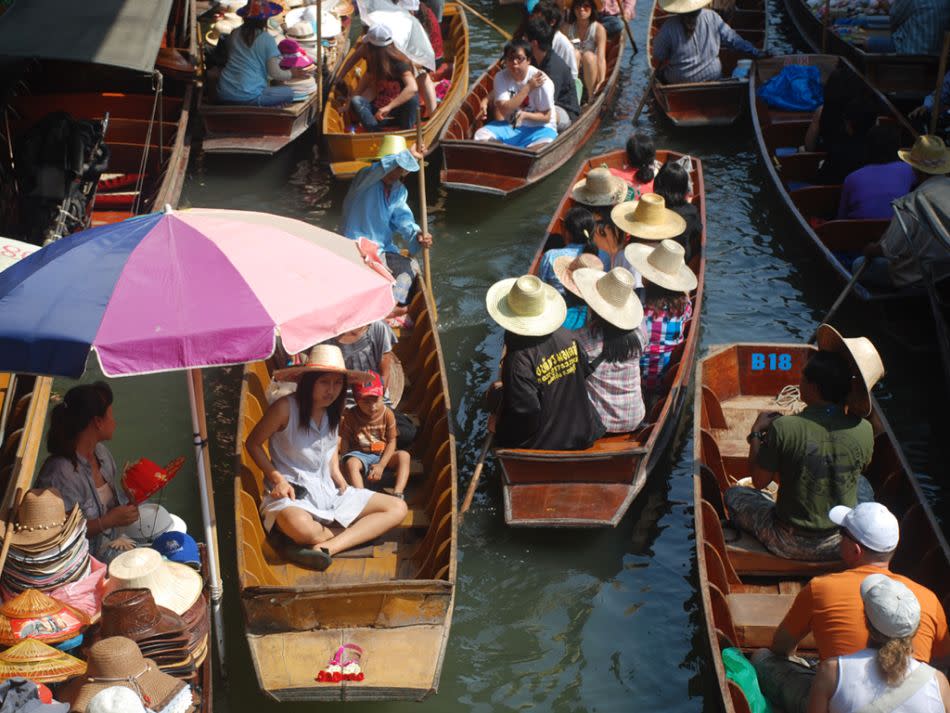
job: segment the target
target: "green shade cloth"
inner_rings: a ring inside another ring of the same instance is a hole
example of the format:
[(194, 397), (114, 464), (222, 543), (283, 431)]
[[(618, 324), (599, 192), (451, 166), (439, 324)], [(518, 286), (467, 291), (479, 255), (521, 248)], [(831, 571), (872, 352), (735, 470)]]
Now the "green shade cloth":
[(0, 54), (8, 56), (86, 62), (125, 68), (142, 72), (152, 72), (172, 5), (172, 0), (16, 0), (0, 17)]

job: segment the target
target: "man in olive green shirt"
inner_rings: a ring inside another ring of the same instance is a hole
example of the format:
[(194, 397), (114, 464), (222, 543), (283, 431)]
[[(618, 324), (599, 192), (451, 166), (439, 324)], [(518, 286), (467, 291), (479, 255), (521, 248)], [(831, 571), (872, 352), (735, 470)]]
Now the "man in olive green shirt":
[[(724, 499), (732, 520), (739, 528), (753, 534), (772, 554), (791, 559), (825, 561), (838, 559), (839, 530), (828, 518), (829, 509), (840, 503), (853, 508), (858, 502), (872, 499), (869, 483), (860, 475), (870, 461), (873, 449), (873, 430), (868, 420), (845, 411), (853, 380), (853, 365), (846, 354), (830, 351), (816, 351), (802, 370), (800, 386), (801, 399), (807, 406), (798, 414), (785, 416), (775, 413), (760, 413), (748, 437), (750, 445), (749, 470), (754, 487), (732, 487), (725, 492)], [(780, 484), (776, 501), (761, 491), (773, 481)]]

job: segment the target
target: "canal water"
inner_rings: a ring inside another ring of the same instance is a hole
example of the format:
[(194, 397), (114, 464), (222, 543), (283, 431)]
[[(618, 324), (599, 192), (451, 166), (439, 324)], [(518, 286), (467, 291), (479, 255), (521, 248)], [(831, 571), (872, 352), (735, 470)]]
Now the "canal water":
[[(553, 711), (665, 711), (669, 713), (717, 709), (700, 628), (693, 548), (691, 408), (685, 410), (679, 437), (617, 529), (587, 532), (514, 530), (504, 526), (497, 469), (489, 462), (473, 507), (460, 533), (458, 597), (439, 693), (421, 704), (348, 704), (347, 712), (548, 710)], [(631, 130), (630, 120), (646, 84), (645, 38), (650, 2), (641, 1), (633, 30), (642, 52), (625, 56), (619, 98), (595, 137), (570, 164), (535, 187), (504, 200), (444, 190), (437, 182), (438, 155), (428, 182), (433, 279), (457, 433), (461, 492), (465, 489), (484, 436), (485, 415), (480, 411), (480, 393), (493, 377), (501, 345), (501, 330), (487, 320), (483, 296), (490, 283), (525, 271), (553, 210), (582, 157), (620, 148)], [(657, 147), (691, 153), (703, 161), (707, 192), (708, 236), (706, 299), (702, 317), (701, 353), (713, 344), (740, 341), (805, 341), (841, 289), (796, 235), (761, 166), (747, 116), (732, 128), (679, 131), (647, 108), (639, 126), (655, 136)], [(895, 336), (877, 315), (849, 304), (834, 321), (848, 337), (863, 333), (875, 340), (889, 373), (876, 392), (939, 517), (945, 522), (950, 489), (946, 487), (946, 422), (938, 418), (944, 402), (932, 354)], [(332, 183), (306, 139), (271, 159), (195, 156), (181, 205), (271, 211), (334, 229), (345, 188)], [(299, 713), (313, 706), (274, 703), (259, 693), (243, 634), (235, 584), (232, 469), (240, 371), (235, 367), (205, 372), (227, 609), (227, 679), (217, 681), (215, 711), (222, 713)], [(163, 462), (190, 451), (187, 391), (181, 373), (115, 380), (119, 428), (112, 446), (119, 462), (144, 455)], [(191, 458), (170, 488), (165, 503), (185, 516), (195, 534), (201, 529)], [(470, 15), (472, 81), (492, 62), (501, 44), (495, 32)], [(772, 5), (769, 47), (778, 54), (792, 49), (788, 19)], [(516, 10), (473, 0), (472, 5), (511, 30), (517, 22)], [(323, 713), (343, 708), (322, 704)], [(326, 662), (313, 660), (314, 673)]]

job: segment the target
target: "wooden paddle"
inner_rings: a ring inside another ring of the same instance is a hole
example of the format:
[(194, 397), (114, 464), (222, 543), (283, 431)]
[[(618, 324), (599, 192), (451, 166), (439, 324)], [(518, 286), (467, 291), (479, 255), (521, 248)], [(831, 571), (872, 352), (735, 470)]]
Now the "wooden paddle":
[(942, 84), (947, 70), (948, 54), (950, 51), (950, 31), (946, 31), (944, 35), (942, 50), (940, 59), (934, 98), (934, 104), (931, 113), (928, 133), (932, 135), (936, 134), (937, 125), (941, 109)]
[(455, 0), (455, 2), (467, 11), (494, 29), (506, 40), (512, 40), (512, 34), (506, 31), (496, 24), (461, 0)]
[[(830, 322), (830, 321), (853, 288), (857, 284), (858, 280), (870, 263), (870, 258), (866, 258), (859, 269), (854, 272), (851, 278), (830, 309), (820, 324), (825, 324)], [(817, 327), (807, 342), (810, 344), (814, 342), (817, 336)]]
[(17, 487), (7, 516), (7, 520), (3, 538), (2, 549), (0, 549), (0, 570), (2, 570), (6, 560), (11, 543), (11, 538), (15, 521), (17, 516), (23, 492), (22, 487)]
[[(420, 211), (420, 226), (423, 234), (428, 233), (428, 224), (425, 175), (425, 155), (419, 161), (419, 189)], [(426, 287), (432, 299), (433, 321), (437, 321), (437, 314), (435, 310), (435, 299), (432, 290), (429, 246), (423, 246), (424, 276)], [(416, 144), (417, 150), (423, 146), (423, 135), (421, 105), (417, 108), (416, 137)]]
[(652, 91), (656, 78), (657, 69), (652, 69), (649, 77), (647, 86), (640, 100), (632, 120), (632, 124), (636, 124), (648, 98)]
[(486, 459), (491, 447), (494, 436), (493, 432), (489, 431), (484, 441), (480, 456), (476, 465), (462, 504), (459, 510), (459, 525), (461, 525), (462, 519), (465, 513), (470, 508)]
[(632, 48), (633, 54), (636, 55), (639, 51), (627, 19), (621, 9), (621, 17), (623, 20), (624, 26)]

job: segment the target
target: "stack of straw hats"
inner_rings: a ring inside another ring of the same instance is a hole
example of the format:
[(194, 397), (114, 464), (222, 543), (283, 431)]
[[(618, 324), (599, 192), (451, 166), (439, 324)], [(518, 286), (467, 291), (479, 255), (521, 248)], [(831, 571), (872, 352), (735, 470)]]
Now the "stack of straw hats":
[(31, 638), (51, 645), (60, 644), (76, 639), (90, 623), (85, 614), (37, 590), (29, 589), (0, 605), (0, 645), (12, 646), (24, 639)]
[(90, 572), (90, 559), (88, 541), (86, 537), (86, 523), (77, 505), (67, 515), (63, 500), (56, 489), (33, 489), (26, 494), (20, 507), (10, 540), (9, 554), (0, 579), (0, 588), (5, 600), (29, 589), (48, 591), (80, 580)]

